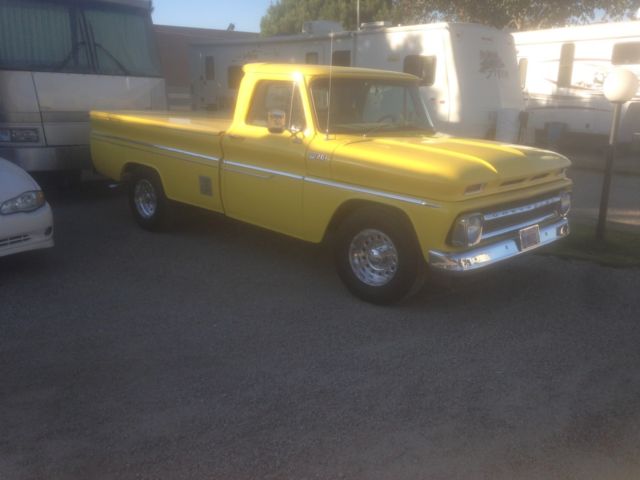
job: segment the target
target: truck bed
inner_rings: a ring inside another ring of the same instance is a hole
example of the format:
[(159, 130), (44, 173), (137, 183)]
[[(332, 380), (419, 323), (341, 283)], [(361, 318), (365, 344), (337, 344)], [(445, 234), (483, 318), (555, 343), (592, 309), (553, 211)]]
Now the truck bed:
[(219, 113), (187, 112), (131, 111), (115, 111), (111, 112), (93, 111), (91, 114), (92, 119), (99, 121), (119, 122), (143, 128), (146, 126), (154, 127), (159, 127), (181, 131), (187, 131), (217, 135), (224, 133), (231, 123), (232, 117), (230, 113)]
[(162, 181), (166, 196), (171, 199), (214, 211), (222, 211), (219, 187), (219, 163), (222, 156), (222, 136), (231, 124), (231, 118), (193, 112), (186, 116), (181, 112), (117, 111), (111, 112), (91, 111), (91, 147), (93, 164), (98, 172), (117, 181), (122, 180), (130, 171), (130, 165), (144, 166), (157, 172)]

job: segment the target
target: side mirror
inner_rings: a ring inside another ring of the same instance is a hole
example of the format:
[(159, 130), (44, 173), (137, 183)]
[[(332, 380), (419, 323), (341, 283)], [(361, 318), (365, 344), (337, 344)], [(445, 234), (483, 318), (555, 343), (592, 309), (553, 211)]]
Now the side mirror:
[(268, 110), (267, 119), (267, 127), (270, 133), (283, 133), (285, 129), (286, 125), (286, 113), (283, 111), (278, 109)]

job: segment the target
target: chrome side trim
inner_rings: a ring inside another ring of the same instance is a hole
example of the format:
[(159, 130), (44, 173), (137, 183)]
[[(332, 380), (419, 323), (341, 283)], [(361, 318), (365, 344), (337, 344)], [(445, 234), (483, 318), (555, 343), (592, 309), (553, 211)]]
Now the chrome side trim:
[[(279, 176), (340, 189), (399, 201), (416, 205), (425, 206), (432, 208), (440, 208), (439, 204), (422, 199), (358, 186), (311, 177), (307, 177), (291, 173), (228, 160), (224, 160), (223, 167), (230, 171), (243, 174), (251, 175), (250, 171), (254, 171), (253, 176), (257, 176), (266, 179), (270, 176)], [(215, 162), (220, 162), (221, 158), (161, 145), (137, 141), (115, 136), (92, 132), (92, 137), (107, 141), (115, 141), (148, 148), (153, 148), (168, 152), (184, 155)], [(256, 175), (255, 171), (266, 175)], [(236, 168), (228, 168), (228, 166), (234, 167)]]
[(517, 231), (528, 226), (543, 223), (558, 217), (558, 213), (552, 213), (536, 218), (525, 221), (518, 224), (510, 225), (506, 227), (500, 229), (487, 232), (483, 232), (482, 236), (482, 240), (494, 238), (512, 232)]
[(220, 158), (199, 153), (180, 149), (163, 145), (137, 141), (121, 137), (92, 132), (91, 136), (101, 140), (110, 141), (115, 141), (148, 148), (153, 148), (171, 153), (183, 155), (218, 163)]
[(562, 201), (560, 195), (529, 204), (518, 207), (510, 208), (505, 210), (484, 214), (484, 220), (489, 221), (510, 216), (528, 212), (546, 206)]
[(431, 208), (440, 208), (440, 205), (435, 203), (429, 202), (423, 199), (396, 194), (388, 192), (370, 189), (363, 187), (320, 179), (312, 177), (305, 177), (305, 182), (342, 189), (344, 190), (367, 194), (384, 198), (391, 199), (417, 205), (430, 207)]
[[(304, 180), (303, 176), (282, 171), (270, 169), (253, 165), (227, 160), (223, 161), (223, 169), (224, 169), (238, 173), (251, 175), (247, 170), (255, 172), (259, 172), (266, 175), (259, 178), (269, 178), (272, 176), (280, 176), (297, 180)], [(227, 166), (236, 167), (232, 169), (227, 168)], [(254, 174), (252, 176), (260, 176)]]
[(566, 217), (549, 225), (540, 227), (540, 244), (524, 251), (520, 249), (516, 238), (511, 238), (463, 252), (452, 253), (432, 250), (428, 252), (428, 262), (431, 267), (438, 270), (455, 273), (462, 273), (487, 267), (554, 242), (561, 238), (566, 237), (569, 233), (569, 223)]

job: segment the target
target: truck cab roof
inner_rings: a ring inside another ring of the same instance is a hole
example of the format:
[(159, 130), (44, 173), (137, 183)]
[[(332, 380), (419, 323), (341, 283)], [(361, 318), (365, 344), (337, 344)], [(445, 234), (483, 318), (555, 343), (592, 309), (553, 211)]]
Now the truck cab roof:
[(304, 76), (326, 76), (347, 77), (351, 76), (356, 77), (363, 77), (386, 78), (400, 80), (417, 80), (417, 77), (409, 74), (377, 69), (322, 65), (267, 63), (250, 63), (244, 65), (243, 70), (246, 73), (279, 74), (293, 74), (298, 73)]

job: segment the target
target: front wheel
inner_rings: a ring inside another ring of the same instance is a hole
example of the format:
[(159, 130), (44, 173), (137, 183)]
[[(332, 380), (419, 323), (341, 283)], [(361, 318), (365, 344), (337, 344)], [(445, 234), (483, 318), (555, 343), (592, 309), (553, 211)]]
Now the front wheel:
[(130, 185), (129, 194), (129, 201), (131, 210), (136, 221), (141, 227), (147, 230), (154, 231), (162, 230), (167, 225), (169, 209), (168, 200), (165, 196), (161, 181), (155, 172), (145, 170), (135, 174)]
[(368, 302), (379, 304), (390, 304), (400, 301), (409, 294), (422, 276), (424, 265), (415, 235), (408, 221), (401, 218), (396, 212), (372, 208), (356, 212), (346, 219), (339, 229), (335, 247), (335, 259), (338, 273), (349, 290), (358, 297)]

